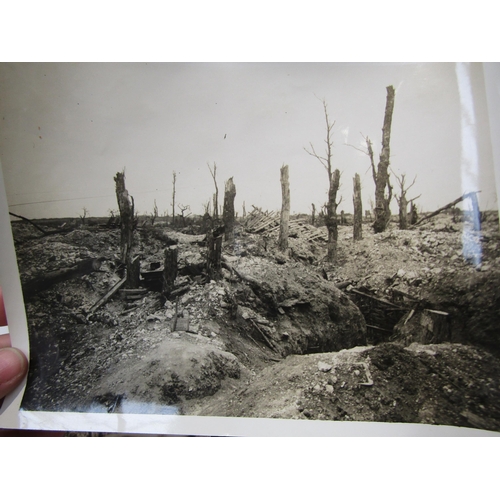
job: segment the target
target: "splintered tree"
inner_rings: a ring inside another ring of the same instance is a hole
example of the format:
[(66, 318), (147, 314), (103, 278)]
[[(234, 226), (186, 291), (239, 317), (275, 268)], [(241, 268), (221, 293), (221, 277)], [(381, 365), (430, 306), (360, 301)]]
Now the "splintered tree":
[(173, 171), (173, 179), (172, 186), (173, 184), (172, 197), (172, 226), (175, 226), (175, 207), (176, 187), (176, 179), (177, 175), (175, 171)]
[(390, 149), (390, 142), (392, 119), (395, 96), (395, 91), (393, 86), (388, 86), (384, 119), (382, 139), (382, 147), (376, 171), (373, 160), (373, 153), (371, 143), (367, 137), (367, 144), (372, 164), (372, 169), (375, 186), (375, 219), (373, 225), (375, 233), (383, 232), (386, 229), (391, 217), (390, 206), (392, 195), (392, 187), (389, 181)]
[(209, 164), (207, 164), (215, 186), (215, 192), (213, 196), (213, 220), (216, 221), (218, 220), (218, 187), (216, 177), (217, 167), (215, 162), (214, 161), (213, 170), (212, 169)]
[(400, 195), (395, 194), (396, 199), (399, 207), (399, 229), (404, 230), (408, 229), (408, 204), (411, 203), (412, 209), (413, 212), (413, 202), (420, 197), (420, 195), (410, 200), (407, 200), (406, 196), (409, 189), (414, 185), (416, 180), (416, 176), (411, 184), (407, 187), (405, 187), (405, 174), (402, 174), (401, 177), (398, 176), (393, 172), (399, 184), (400, 188)]
[(230, 242), (234, 241), (234, 228), (235, 218), (234, 201), (236, 194), (236, 188), (232, 176), (225, 184), (224, 202), (223, 211), (223, 222), (225, 229), (225, 241)]
[(362, 210), (361, 183), (359, 173), (356, 173), (353, 179), (353, 203), (354, 207), (353, 218), (353, 237), (354, 241), (358, 241), (362, 239), (362, 219), (363, 215)]
[(139, 285), (139, 274), (137, 266), (137, 262), (134, 264), (132, 257), (134, 234), (134, 201), (132, 196), (130, 196), (125, 186), (125, 172), (118, 172), (114, 178), (118, 205), (120, 213), (121, 235), (121, 262), (126, 266), (127, 278), (126, 287), (135, 288)]
[(311, 151), (304, 148), (307, 153), (319, 160), (326, 170), (328, 174), (329, 182), (328, 201), (326, 205), (326, 212), (325, 221), (328, 232), (327, 259), (330, 263), (336, 261), (337, 249), (338, 231), (337, 208), (341, 201), (337, 202), (336, 198), (340, 183), (340, 173), (339, 169), (333, 170), (332, 163), (332, 151), (333, 147), (332, 130), (335, 122), (330, 123), (326, 101), (323, 102), (326, 124), (326, 156), (323, 157), (317, 154), (311, 143)]
[(156, 202), (156, 198), (154, 201), (153, 211), (150, 216), (151, 221), (151, 225), (153, 226), (155, 221), (158, 217), (159, 216), (158, 212), (158, 208)]
[(280, 172), (282, 194), (282, 205), (279, 237), (278, 246), (280, 251), (285, 252), (288, 248), (289, 223), (290, 209), (290, 197), (289, 174), (289, 169), (288, 165), (282, 165)]

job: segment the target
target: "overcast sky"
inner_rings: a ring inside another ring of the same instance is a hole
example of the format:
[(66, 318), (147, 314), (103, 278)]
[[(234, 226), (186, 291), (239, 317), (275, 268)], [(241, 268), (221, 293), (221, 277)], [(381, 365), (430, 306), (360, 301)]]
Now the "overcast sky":
[(10, 210), (25, 217), (77, 217), (85, 206), (91, 216), (104, 216), (117, 208), (113, 176), (125, 168), (127, 187), (140, 214), (152, 212), (155, 199), (160, 213), (171, 212), (172, 172), (177, 171), (176, 204), (189, 205), (191, 213), (203, 213), (203, 207), (212, 197), (214, 186), (207, 164), (216, 162), (221, 205), (224, 182), (232, 176), (237, 189), (236, 210), (241, 214), (243, 201), (249, 211), (252, 205), (273, 210), (281, 207), (280, 166), (290, 165), (291, 212), (310, 213), (312, 203), (319, 207), (327, 201), (328, 175), (320, 163), (304, 151), (312, 143), (318, 153), (324, 151), (325, 119), (321, 100), (325, 99), (334, 128), (333, 166), (341, 171), (341, 209), (352, 213), (352, 177), (358, 172), (362, 180), (364, 209), (369, 209), (375, 193), (367, 156), (346, 144), (362, 147), (362, 134), (371, 137), (378, 160), (388, 84), (396, 88), (391, 141), (391, 167), (397, 175), (405, 174), (409, 182), (418, 177), (407, 198), (421, 195), (416, 204), (423, 210), (432, 211), (460, 196), (468, 186), (481, 190), (481, 209), (497, 209), (495, 182), (482, 69), (481, 65), (430, 64), (244, 63), (107, 64), (103, 63), (0, 63), (0, 153)]

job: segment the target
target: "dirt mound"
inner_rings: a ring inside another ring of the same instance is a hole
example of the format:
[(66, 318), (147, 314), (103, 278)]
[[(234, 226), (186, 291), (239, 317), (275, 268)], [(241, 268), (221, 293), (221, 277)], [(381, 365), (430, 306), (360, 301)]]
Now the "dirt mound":
[[(148, 402), (158, 405), (175, 405), (186, 399), (198, 398), (212, 395), (220, 389), (222, 380), (228, 377), (235, 379), (240, 377), (241, 367), (235, 356), (216, 347), (208, 340), (200, 336), (184, 333), (172, 338), (167, 338), (158, 344), (155, 349), (137, 359), (123, 359), (114, 367), (109, 377), (104, 378), (95, 390), (96, 394), (116, 394), (130, 401)], [(98, 401), (103, 397), (98, 395), (93, 398)]]
[(478, 348), (456, 344), (446, 344), (422, 346), (415, 344), (407, 348), (396, 344), (385, 344), (379, 346), (359, 347), (334, 353), (323, 353), (289, 357), (279, 364), (267, 368), (260, 373), (243, 389), (222, 391), (209, 400), (188, 407), (184, 410), (201, 415), (271, 418), (368, 421), (418, 423), (472, 427), (500, 431), (500, 361)]
[(254, 306), (263, 311), (273, 320), (276, 331), (276, 340), (280, 340), (284, 354), (329, 351), (333, 351), (366, 344), (366, 328), (364, 318), (348, 297), (315, 271), (297, 262), (287, 262), (279, 266), (275, 262), (256, 257), (241, 260), (233, 266), (238, 275), (252, 290), (255, 297)]

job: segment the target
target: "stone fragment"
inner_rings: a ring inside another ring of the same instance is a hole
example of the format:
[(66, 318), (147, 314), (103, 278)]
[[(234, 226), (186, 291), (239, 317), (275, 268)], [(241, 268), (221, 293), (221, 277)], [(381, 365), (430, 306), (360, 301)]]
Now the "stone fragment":
[(318, 363), (318, 370), (325, 373), (330, 371), (333, 367), (333, 366), (327, 363), (321, 361), (319, 362)]

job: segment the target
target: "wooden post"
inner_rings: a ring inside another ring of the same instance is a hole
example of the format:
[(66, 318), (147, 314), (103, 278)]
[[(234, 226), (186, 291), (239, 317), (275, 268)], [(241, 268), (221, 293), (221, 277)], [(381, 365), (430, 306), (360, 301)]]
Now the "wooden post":
[(225, 184), (224, 204), (223, 211), (223, 222), (225, 229), (225, 241), (230, 242), (234, 241), (234, 226), (235, 216), (234, 205), (234, 201), (236, 194), (236, 190), (232, 176)]
[(362, 209), (361, 186), (360, 177), (358, 173), (356, 173), (353, 179), (353, 203), (354, 207), (353, 224), (353, 237), (354, 241), (358, 241), (362, 239)]
[(173, 246), (165, 249), (164, 254), (165, 258), (164, 261), (163, 282), (162, 291), (165, 296), (168, 296), (173, 289), (175, 280), (177, 276), (178, 246)]
[(125, 176), (124, 172), (118, 172), (114, 178), (118, 205), (120, 213), (121, 235), (121, 262), (126, 265), (127, 275), (127, 281), (126, 286), (137, 287), (130, 281), (134, 281), (136, 274), (133, 267), (132, 257), (134, 234), (134, 200), (129, 194), (125, 186)]
[(290, 197), (289, 174), (289, 169), (288, 165), (282, 165), (280, 172), (282, 195), (282, 205), (278, 246), (280, 251), (285, 252), (288, 248), (289, 223), (290, 209)]

